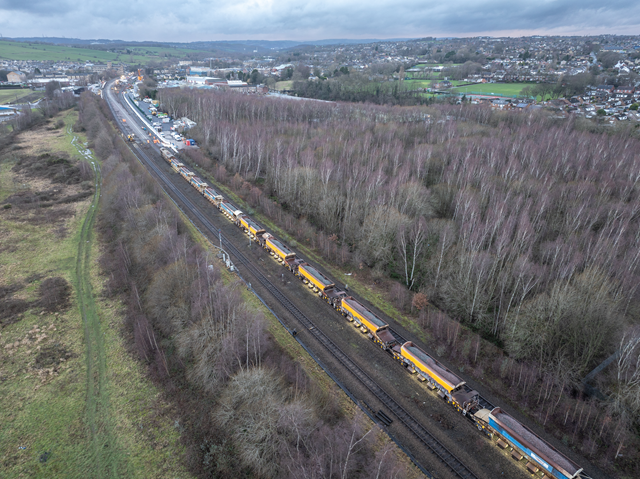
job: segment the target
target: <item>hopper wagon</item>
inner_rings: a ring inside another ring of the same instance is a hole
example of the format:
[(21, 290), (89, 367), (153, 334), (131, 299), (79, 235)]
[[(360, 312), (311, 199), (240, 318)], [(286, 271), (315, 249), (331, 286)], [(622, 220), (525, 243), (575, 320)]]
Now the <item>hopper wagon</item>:
[(161, 148), (160, 151), (162, 156), (166, 161), (170, 162), (172, 158), (175, 158), (172, 152), (169, 150), (165, 148)]
[(189, 180), (191, 184), (195, 188), (200, 192), (203, 193), (204, 189), (208, 186), (206, 182), (205, 182), (197, 176), (194, 176)]
[(310, 288), (313, 288), (316, 292), (320, 291), (321, 292), (328, 288), (332, 288), (335, 286), (334, 282), (327, 278), (316, 269), (307, 263), (299, 264), (297, 275), (302, 278), (304, 282), (308, 284)]
[(223, 198), (219, 193), (212, 188), (210, 187), (206, 187), (203, 192), (203, 195), (212, 203), (217, 206)]
[(499, 407), (492, 410), (482, 409), (473, 414), (479, 429), (483, 430), (492, 437), (497, 435), (497, 445), (503, 449), (510, 447), (512, 457), (519, 461), (526, 458), (527, 462), (526, 467), (533, 474), (537, 474), (541, 470), (547, 478), (568, 479), (586, 478), (582, 468), (539, 437), (531, 430), (504, 412)]
[(236, 207), (229, 202), (225, 200), (219, 202), (218, 206), (220, 210), (221, 210), (223, 214), (234, 221), (235, 221), (235, 212), (238, 211)]
[(335, 286), (334, 282), (325, 276), (315, 268), (304, 261), (297, 268), (296, 275), (321, 297), (335, 308), (343, 297), (346, 297), (346, 293), (337, 289)]
[(388, 324), (378, 317), (352, 297), (342, 297), (341, 304), (341, 312), (351, 321), (360, 328), (362, 332), (368, 333), (373, 340), (386, 350), (393, 347), (396, 342), (394, 337), (389, 330)]
[(293, 269), (296, 262), (296, 254), (272, 235), (267, 232), (260, 237), (260, 244), (272, 255), (285, 266), (289, 267), (289, 269)]
[(176, 161), (172, 161), (171, 163), (172, 167), (176, 172), (180, 173), (180, 169), (184, 167), (184, 164), (180, 162)]
[(259, 225), (249, 217), (246, 215), (239, 215), (237, 219), (237, 224), (248, 234), (253, 238), (257, 238), (266, 232), (264, 228)]
[(399, 355), (396, 347), (394, 351), (394, 355), (403, 362), (405, 366), (409, 367), (418, 374), (421, 380), (426, 381), (430, 388), (438, 390), (438, 395), (450, 403), (465, 415), (472, 409), (478, 405), (478, 395), (477, 391), (468, 390), (464, 387), (466, 383), (460, 378), (447, 368), (410, 341), (408, 341), (401, 346)]
[(195, 174), (185, 167), (181, 167), (179, 171), (179, 174), (188, 181), (190, 181), (190, 178), (195, 175)]

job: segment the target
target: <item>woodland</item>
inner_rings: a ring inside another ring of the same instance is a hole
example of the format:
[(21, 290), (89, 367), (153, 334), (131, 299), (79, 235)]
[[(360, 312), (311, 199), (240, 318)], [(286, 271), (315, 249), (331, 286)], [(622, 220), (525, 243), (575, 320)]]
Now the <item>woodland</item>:
[(385, 82), (378, 80), (371, 80), (368, 76), (358, 73), (351, 73), (346, 75), (342, 75), (327, 81), (293, 81), (292, 88), (296, 96), (327, 101), (362, 102), (384, 105), (400, 105), (405, 106), (429, 104), (434, 102), (434, 98), (426, 96), (423, 89), (418, 90), (400, 82)]
[[(603, 414), (597, 416), (600, 435), (585, 436), (582, 451), (614, 463), (624, 445), (622, 430), (636, 436), (640, 411), (640, 276), (640, 184), (640, 141), (634, 129), (606, 129), (570, 118), (560, 120), (545, 112), (497, 112), (483, 106), (442, 104), (408, 107), (287, 100), (195, 90), (163, 89), (157, 94), (165, 110), (173, 117), (187, 116), (199, 124), (189, 135), (199, 140), (202, 150), (189, 153), (190, 160), (219, 180), (232, 185), (254, 209), (278, 220), (299, 241), (310, 241), (326, 259), (344, 267), (367, 268), (376, 275), (396, 280), (390, 294), (405, 312), (426, 301), (441, 314), (475, 332), (501, 349), (510, 369), (535, 368), (541, 385), (558, 394), (558, 403), (565, 398), (583, 398), (582, 378), (612, 354), (612, 363), (598, 379), (598, 386), (604, 393)], [(605, 438), (608, 424), (624, 424)], [(434, 322), (422, 321), (426, 331)]]
[(108, 121), (111, 112), (102, 100), (86, 93), (80, 100), (78, 129), (84, 130), (102, 163), (103, 188), (98, 227), (104, 249), (100, 261), (106, 279), (105, 294), (121, 300), (125, 307), (122, 330), (129, 341), (131, 352), (146, 364), (149, 376), (161, 386), (181, 435), (187, 468), (195, 477), (361, 478), (416, 478), (417, 470), (380, 429), (356, 414), (346, 413), (337, 386), (320, 384), (308, 376), (304, 369), (270, 333), (267, 319), (246, 297), (246, 285), (223, 271), (222, 264), (193, 237), (191, 231), (155, 181), (139, 163)]

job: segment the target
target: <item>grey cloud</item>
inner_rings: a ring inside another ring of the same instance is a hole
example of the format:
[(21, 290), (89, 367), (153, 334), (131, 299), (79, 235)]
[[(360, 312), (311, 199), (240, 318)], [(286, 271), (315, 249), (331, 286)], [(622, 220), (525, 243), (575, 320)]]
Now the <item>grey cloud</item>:
[(87, 0), (83, 3), (74, 4), (35, 0), (23, 2), (0, 0), (0, 15), (13, 18), (1, 31), (6, 36), (34, 36), (45, 35), (90, 38), (119, 38), (127, 40), (163, 40), (180, 41), (253, 38), (278, 39), (364, 38), (443, 36), (512, 31), (568, 33), (626, 33), (634, 30), (640, 23), (640, 5), (633, 2), (615, 0), (605, 3), (594, 0), (543, 0), (535, 2), (530, 0), (454, 0), (448, 1), (398, 0), (345, 1), (331, 0), (308, 2), (297, 0), (237, 0), (230, 2), (209, 2), (205, 0), (189, 0), (179, 3), (167, 0), (148, 2), (116, 0), (110, 1)]
[[(22, 12), (31, 15), (42, 16), (40, 15), (63, 14), (69, 12), (75, 8), (74, 4), (69, 1), (57, 1), (53, 2), (48, 0), (25, 0), (21, 1), (9, 0), (0, 0), (0, 12), (4, 11), (11, 12)], [(9, 18), (13, 19), (15, 14), (16, 13), (11, 13)]]
[(467, 4), (465, 9), (461, 3), (458, 8), (452, 8), (442, 14), (438, 19), (443, 26), (450, 28), (454, 28), (459, 31), (539, 29), (551, 29), (559, 27), (567, 27), (571, 28), (580, 27), (604, 27), (615, 31), (622, 22), (626, 22), (631, 17), (637, 23), (638, 16), (631, 12), (640, 10), (639, 6), (618, 0), (608, 2), (604, 8), (601, 1), (588, 0), (584, 1), (566, 0), (536, 2), (524, 1), (502, 1)]

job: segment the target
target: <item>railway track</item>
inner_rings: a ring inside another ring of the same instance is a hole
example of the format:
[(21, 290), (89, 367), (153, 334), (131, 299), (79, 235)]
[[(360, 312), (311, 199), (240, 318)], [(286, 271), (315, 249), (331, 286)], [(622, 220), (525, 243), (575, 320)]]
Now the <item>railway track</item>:
[[(476, 475), (468, 469), (465, 465), (399, 404), (326, 335), (314, 325), (312, 321), (290, 300), (249, 260), (214, 226), (196, 205), (192, 203), (188, 197), (174, 185), (155, 163), (138, 145), (134, 145), (132, 149), (145, 166), (151, 169), (163, 183), (164, 187), (185, 206), (214, 238), (219, 236), (225, 249), (257, 279), (260, 283), (303, 327), (310, 334), (328, 350), (336, 360), (367, 388), (393, 415), (453, 473), (458, 477), (464, 479), (477, 479)], [(116, 116), (112, 103), (108, 102), (114, 116)], [(119, 112), (125, 108), (119, 104)]]

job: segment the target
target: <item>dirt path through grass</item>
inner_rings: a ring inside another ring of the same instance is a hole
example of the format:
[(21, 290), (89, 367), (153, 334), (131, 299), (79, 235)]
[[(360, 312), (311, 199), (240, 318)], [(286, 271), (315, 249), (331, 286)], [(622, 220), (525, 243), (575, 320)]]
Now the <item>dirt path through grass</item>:
[[(79, 115), (73, 110), (68, 110), (32, 129), (19, 133), (13, 142), (16, 148), (0, 152), (0, 479), (100, 478), (123, 477), (135, 479), (193, 477), (184, 466), (185, 449), (181, 443), (173, 406), (146, 376), (147, 365), (131, 356), (122, 327), (126, 311), (119, 300), (102, 293), (102, 285), (107, 279), (101, 272), (98, 258), (102, 245), (96, 231), (98, 199), (104, 188), (98, 170), (95, 196), (87, 184), (56, 182), (49, 178), (47, 159), (67, 158), (74, 167), (79, 157), (98, 169), (98, 161), (88, 148), (86, 136), (72, 129)], [(54, 204), (47, 208), (36, 207), (15, 198), (53, 191), (55, 200), (89, 191), (88, 195), (69, 203)], [(39, 169), (12, 169), (23, 159), (37, 158), (47, 154)], [(42, 288), (46, 281), (50, 287), (67, 284), (67, 296)], [(6, 304), (16, 305), (17, 313), (7, 310)], [(75, 174), (70, 168), (63, 179), (73, 178)], [(64, 130), (57, 124), (59, 120), (66, 122)], [(52, 307), (51, 298), (61, 300)]]
[(93, 229), (100, 192), (101, 181), (99, 165), (87, 156), (87, 150), (74, 141), (74, 145), (82, 155), (90, 161), (95, 171), (95, 195), (83, 224), (78, 247), (76, 266), (76, 287), (80, 309), (83, 320), (86, 351), (86, 362), (87, 376), (85, 419), (90, 447), (89, 456), (91, 462), (92, 478), (126, 477), (127, 464), (113, 432), (114, 426), (111, 411), (104, 336), (93, 295), (93, 291), (90, 279), (91, 255), (93, 240)]

